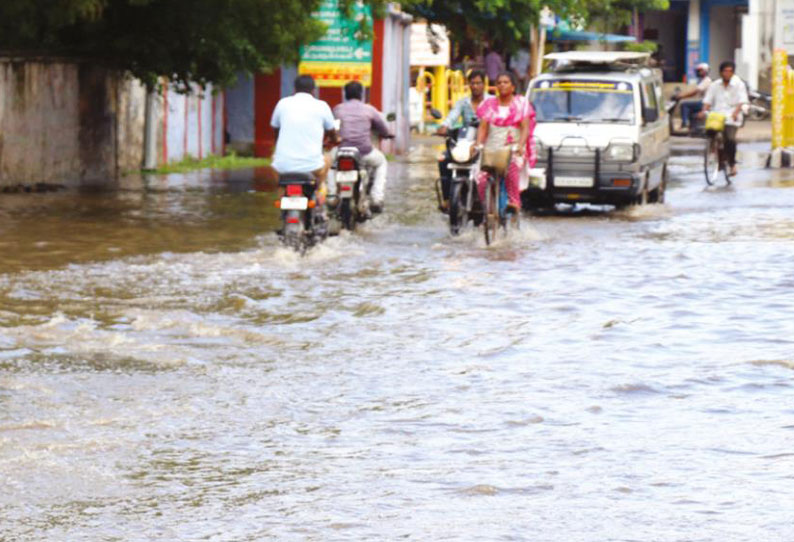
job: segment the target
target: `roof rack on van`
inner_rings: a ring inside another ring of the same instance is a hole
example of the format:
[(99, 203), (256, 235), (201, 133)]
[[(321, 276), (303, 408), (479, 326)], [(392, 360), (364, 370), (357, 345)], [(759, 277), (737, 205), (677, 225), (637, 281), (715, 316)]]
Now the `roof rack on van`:
[(544, 59), (555, 61), (554, 71), (608, 70), (625, 70), (647, 66), (650, 56), (649, 52), (641, 52), (585, 51), (570, 51), (545, 54)]

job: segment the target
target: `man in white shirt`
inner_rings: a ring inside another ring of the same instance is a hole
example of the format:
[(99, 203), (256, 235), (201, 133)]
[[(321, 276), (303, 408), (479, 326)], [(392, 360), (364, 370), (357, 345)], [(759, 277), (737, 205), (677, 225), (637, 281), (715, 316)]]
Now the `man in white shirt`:
[(335, 140), (334, 119), (331, 109), (326, 102), (316, 99), (312, 94), (315, 88), (314, 80), (309, 75), (301, 75), (295, 79), (295, 95), (280, 99), (273, 112), (270, 125), (275, 129), (277, 141), (272, 166), (278, 173), (312, 173), (318, 181), (324, 181), (330, 163), (323, 155), (323, 144), (326, 133)]
[(712, 83), (707, 91), (703, 101), (704, 105), (703, 111), (700, 115), (705, 116), (710, 110), (724, 114), (726, 118), (724, 134), (726, 159), (730, 167), (730, 176), (736, 175), (736, 140), (738, 129), (743, 125), (743, 118), (742, 107), (749, 102), (746, 85), (735, 73), (735, 64), (730, 61), (725, 61), (720, 66), (721, 79)]

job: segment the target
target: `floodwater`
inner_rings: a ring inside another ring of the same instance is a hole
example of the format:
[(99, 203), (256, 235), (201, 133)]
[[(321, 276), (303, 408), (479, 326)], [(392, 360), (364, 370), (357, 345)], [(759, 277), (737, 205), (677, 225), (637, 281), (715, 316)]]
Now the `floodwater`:
[(477, 231), (452, 240), (434, 207), (432, 150), (419, 147), (404, 164), (393, 164), (388, 210), (354, 234), (331, 239), (301, 258), (277, 245), (273, 187), (254, 172), (129, 180), (112, 193), (71, 192), (0, 197), (0, 541), (289, 540), (770, 541), (794, 541), (794, 172), (756, 169), (746, 146), (744, 170), (730, 189), (705, 189), (697, 155), (675, 157), (667, 203), (623, 212), (575, 211), (524, 219), (521, 232), (487, 249)]

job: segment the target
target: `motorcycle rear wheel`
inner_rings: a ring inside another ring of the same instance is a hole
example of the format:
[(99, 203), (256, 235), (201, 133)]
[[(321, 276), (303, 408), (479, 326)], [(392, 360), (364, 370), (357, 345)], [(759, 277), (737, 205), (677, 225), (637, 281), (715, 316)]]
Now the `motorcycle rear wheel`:
[(342, 199), (339, 205), (339, 218), (343, 228), (349, 231), (355, 230), (357, 221), (354, 216), (352, 203), (352, 199)]

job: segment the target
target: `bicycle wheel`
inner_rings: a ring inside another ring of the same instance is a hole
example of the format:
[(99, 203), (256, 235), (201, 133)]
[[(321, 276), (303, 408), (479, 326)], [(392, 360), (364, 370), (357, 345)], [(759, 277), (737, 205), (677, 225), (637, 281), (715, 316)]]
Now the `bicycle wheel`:
[(509, 206), (509, 199), (504, 178), (502, 179), (499, 187), (500, 199), (499, 197), (500, 223), (504, 237), (508, 237), (510, 230), (519, 230), (519, 211), (511, 206)]
[(467, 220), (465, 204), (462, 200), (462, 192), (463, 182), (453, 181), (450, 191), (449, 210), (450, 233), (454, 236), (459, 234), (461, 229), (465, 226)]
[(721, 162), (722, 170), (724, 175), (726, 186), (730, 185), (732, 182), (730, 174), (730, 167), (725, 156), (724, 143), (724, 135), (719, 140), (719, 153)]
[(489, 176), (485, 194), (485, 215), (483, 221), (484, 234), (486, 245), (490, 245), (491, 241), (495, 241), (500, 220), (498, 205), (498, 199), (497, 184), (492, 176)]
[(708, 185), (714, 185), (718, 178), (721, 161), (719, 150), (719, 144), (717, 140), (717, 136), (713, 135), (708, 137), (704, 151), (704, 170), (706, 181)]

